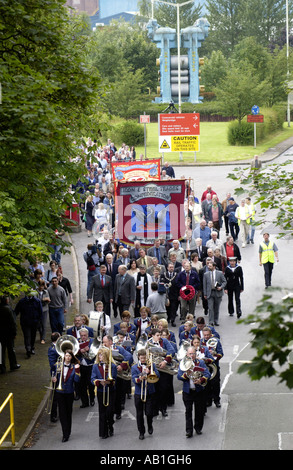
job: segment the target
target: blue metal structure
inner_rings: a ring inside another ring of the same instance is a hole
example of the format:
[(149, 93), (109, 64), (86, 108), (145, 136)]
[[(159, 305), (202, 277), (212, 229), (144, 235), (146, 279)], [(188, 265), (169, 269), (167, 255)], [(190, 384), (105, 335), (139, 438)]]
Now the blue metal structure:
[[(182, 102), (199, 103), (203, 98), (199, 95), (203, 89), (200, 85), (200, 74), (199, 65), (203, 64), (203, 60), (199, 58), (198, 51), (204, 39), (208, 36), (209, 24), (206, 18), (200, 18), (191, 26), (180, 30), (180, 48), (187, 48), (187, 55), (180, 55), (181, 83), (181, 98)], [(160, 67), (160, 86), (158, 90), (159, 97), (155, 97), (155, 102), (162, 103), (168, 103), (171, 101), (178, 102), (178, 56), (172, 55), (171, 50), (177, 48), (177, 34), (176, 29), (165, 27), (160, 27), (156, 20), (152, 20), (147, 23), (148, 35), (161, 51), (160, 57), (157, 65)]]

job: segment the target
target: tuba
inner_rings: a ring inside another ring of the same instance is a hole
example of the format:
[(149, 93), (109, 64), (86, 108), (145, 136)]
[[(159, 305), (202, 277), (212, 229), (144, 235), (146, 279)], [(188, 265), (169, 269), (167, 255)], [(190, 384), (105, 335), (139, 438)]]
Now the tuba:
[(102, 340), (99, 338), (95, 338), (92, 343), (89, 349), (88, 353), (88, 357), (90, 360), (95, 359), (96, 355), (97, 356), (99, 348), (101, 347)]
[(185, 340), (183, 340), (176, 355), (177, 359), (179, 362), (186, 356), (187, 350), (191, 345), (191, 341)]
[[(117, 350), (119, 349), (112, 348), (111, 351), (113, 359), (114, 364), (117, 366), (119, 366), (124, 359), (124, 356)], [(129, 366), (127, 370), (117, 371), (117, 376), (122, 379), (125, 380), (131, 380), (131, 370)]]
[(155, 346), (148, 342), (147, 346), (149, 350), (153, 355), (153, 361), (159, 371), (164, 372), (171, 375), (177, 375), (178, 371), (178, 362), (176, 359), (172, 358), (171, 364), (167, 364), (165, 368), (163, 369), (159, 367), (160, 363), (162, 362), (164, 357), (167, 353), (167, 351), (161, 347)]
[(62, 375), (64, 359), (65, 354), (66, 350), (72, 350), (74, 356), (78, 353), (79, 349), (79, 343), (77, 339), (73, 336), (71, 335), (64, 335), (59, 338), (58, 339), (56, 343), (56, 350), (59, 356), (57, 363), (57, 373), (60, 373), (59, 382), (59, 383), (56, 389), (59, 390), (63, 390), (62, 387)]

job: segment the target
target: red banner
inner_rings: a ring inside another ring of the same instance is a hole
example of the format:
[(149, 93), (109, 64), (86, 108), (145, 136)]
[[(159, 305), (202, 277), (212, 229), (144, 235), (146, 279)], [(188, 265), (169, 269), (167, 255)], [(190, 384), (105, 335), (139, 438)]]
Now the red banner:
[(173, 180), (169, 180), (138, 182), (130, 182), (122, 183), (118, 182), (116, 192), (116, 198), (117, 222), (115, 238), (127, 244), (132, 245), (134, 241), (139, 240), (143, 246), (153, 246), (155, 238), (160, 238), (170, 240), (181, 239), (185, 233), (185, 219), (184, 208), (185, 180)]
[(156, 160), (132, 161), (121, 161), (111, 162), (112, 174), (113, 181), (117, 182), (134, 181), (146, 181), (152, 179), (160, 179), (160, 167), (161, 159), (154, 159)]

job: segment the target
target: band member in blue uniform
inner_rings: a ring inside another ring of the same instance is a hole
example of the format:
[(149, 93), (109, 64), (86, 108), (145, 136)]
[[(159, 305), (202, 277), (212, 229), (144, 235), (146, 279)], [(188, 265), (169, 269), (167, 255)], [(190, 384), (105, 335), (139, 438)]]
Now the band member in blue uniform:
[[(120, 372), (127, 372), (131, 366), (133, 362), (133, 358), (132, 354), (122, 347), (117, 344), (113, 343), (113, 338), (110, 334), (103, 337), (103, 345), (108, 348), (112, 348), (112, 356), (114, 361), (116, 361), (117, 369), (116, 387), (115, 398), (114, 414), (116, 415), (116, 420), (121, 418), (122, 406), (125, 401), (125, 380), (121, 376)], [(118, 363), (115, 358), (116, 354), (121, 356), (124, 358)]]
[(95, 392), (94, 387), (91, 381), (92, 368), (95, 361), (95, 357), (90, 359), (89, 354), (90, 349), (94, 339), (89, 337), (88, 330), (85, 328), (81, 328), (80, 333), (79, 352), (77, 353), (77, 357), (80, 362), (80, 369), (81, 377), (79, 390), (82, 403), (80, 407), (83, 408), (90, 406), (88, 405), (94, 406), (95, 402)]
[[(213, 356), (215, 360), (214, 362), (217, 367), (217, 372), (215, 376), (209, 381), (207, 388), (207, 406), (211, 406), (213, 401), (218, 409), (221, 407), (220, 400), (220, 368), (219, 361), (224, 355), (221, 343), (219, 339), (213, 335), (209, 327), (205, 327), (203, 330), (203, 338), (200, 343), (201, 346), (207, 346), (210, 352)], [(208, 340), (213, 340), (215, 344), (209, 344), (212, 342)]]
[(137, 426), (139, 433), (139, 439), (144, 439), (145, 430), (144, 415), (146, 415), (148, 432), (151, 436), (153, 432), (154, 400), (155, 396), (155, 387), (154, 382), (159, 379), (160, 375), (154, 363), (151, 363), (149, 358), (147, 356), (147, 352), (144, 348), (138, 351), (138, 363), (132, 366), (131, 370), (132, 376), (132, 380), (135, 386), (134, 396), (135, 400), (136, 416)]
[[(210, 377), (210, 373), (203, 361), (196, 358), (196, 349), (192, 346), (187, 349), (186, 358), (190, 359), (191, 367), (187, 370), (181, 370), (180, 365), (179, 368), (177, 378), (183, 382), (183, 400), (185, 407), (185, 415), (186, 437), (190, 438), (193, 434), (193, 427), (197, 434), (201, 434), (204, 423), (204, 417), (206, 406), (204, 388), (207, 384)], [(193, 418), (193, 409), (194, 411), (194, 421)]]
[[(57, 398), (59, 416), (63, 434), (62, 442), (67, 442), (71, 434), (72, 422), (72, 415), (74, 396), (74, 383), (80, 381), (80, 369), (79, 362), (75, 357), (71, 349), (64, 352), (63, 366), (61, 369), (62, 362), (57, 362), (54, 367), (55, 375), (51, 381), (56, 382), (56, 387), (55, 391)], [(58, 389), (60, 383), (62, 388), (63, 389)]]
[[(156, 408), (155, 413), (158, 414), (158, 411), (161, 411), (163, 417), (168, 417), (167, 409), (168, 403), (171, 399), (169, 395), (170, 388), (170, 384), (172, 376), (168, 371), (174, 355), (175, 355), (175, 351), (170, 342), (166, 339), (161, 337), (161, 333), (159, 329), (154, 328), (151, 331), (152, 338), (148, 341), (148, 347), (156, 346), (158, 350), (161, 349), (164, 354), (162, 355), (160, 354), (156, 356), (156, 354), (154, 351), (153, 357), (157, 356), (158, 362), (155, 361), (158, 369), (160, 373), (160, 379), (156, 385)], [(172, 403), (174, 403), (175, 399), (173, 396)]]
[[(56, 350), (56, 343), (59, 337), (61, 336), (59, 332), (53, 332), (51, 335), (51, 344), (48, 349), (48, 359), (50, 367), (50, 376), (53, 377), (56, 372), (55, 365), (57, 361), (59, 356), (57, 351)], [(56, 422), (57, 420), (57, 407), (58, 409), (57, 400), (57, 396), (54, 392), (50, 416), (50, 421), (52, 422)]]
[(97, 389), (97, 394), (99, 409), (99, 437), (104, 439), (114, 434), (114, 417), (115, 395), (116, 386), (115, 386), (117, 375), (117, 368), (110, 358), (110, 350), (107, 348), (100, 348), (96, 358), (96, 362), (93, 366), (91, 379), (92, 383)]
[(114, 326), (114, 335), (118, 334), (117, 333), (121, 328), (121, 323), (127, 323), (127, 332), (133, 334), (135, 334), (137, 329), (135, 325), (134, 324), (130, 322), (131, 316), (130, 312), (126, 310), (122, 312), (121, 321), (122, 322), (115, 323)]

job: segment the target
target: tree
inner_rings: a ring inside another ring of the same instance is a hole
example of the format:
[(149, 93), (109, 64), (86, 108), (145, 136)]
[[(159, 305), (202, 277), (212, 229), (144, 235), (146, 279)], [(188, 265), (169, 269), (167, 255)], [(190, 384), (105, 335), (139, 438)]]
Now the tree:
[(221, 50), (226, 57), (229, 57), (232, 52), (233, 52), (236, 45), (244, 36), (242, 23), (243, 19), (243, 0), (206, 0), (206, 8), (208, 12), (207, 17), (210, 24), (210, 29), (209, 34), (203, 45), (203, 49), (205, 52), (215, 50)]
[[(10, 277), (2, 278), (0, 294), (15, 294), (16, 286), (24, 290), (23, 263), (30, 261), (35, 255), (47, 259), (49, 254), (48, 246), (55, 238), (55, 229), (60, 231), (64, 226), (64, 212), (78, 196), (70, 191), (70, 187), (84, 172), (84, 161), (72, 158), (79, 156), (81, 140), (86, 130), (85, 124), (96, 111), (98, 104), (102, 107), (100, 97), (103, 93), (100, 77), (96, 69), (89, 67), (84, 60), (84, 48), (88, 38), (85, 33), (87, 29), (79, 16), (70, 15), (64, 0), (2, 0), (0, 7), (0, 70), (2, 86), (2, 103), (0, 107), (1, 142), (0, 151), (0, 186), (3, 196), (0, 201), (1, 225), (1, 244), (6, 249), (5, 258), (14, 256), (10, 237), (17, 233), (17, 246), (23, 245), (22, 257), (18, 248), (20, 264), (15, 264)], [(69, 244), (63, 241), (64, 246)]]
[(240, 124), (243, 117), (250, 113), (251, 107), (254, 103), (264, 104), (269, 92), (269, 84), (265, 81), (260, 82), (252, 67), (248, 62), (244, 61), (236, 64), (234, 61), (230, 61), (230, 67), (228, 70), (226, 75), (214, 89), (219, 106), (219, 108), (223, 115), (230, 116), (235, 116)]
[(98, 28), (95, 32), (91, 34), (91, 40), (85, 50), (87, 58), (90, 62), (99, 72), (101, 77), (109, 83), (113, 83), (117, 75), (125, 68), (130, 68), (134, 73), (140, 69), (143, 75), (144, 81), (143, 85), (145, 90), (149, 87), (153, 89), (157, 86), (157, 72), (155, 64), (158, 50), (155, 44), (147, 37), (147, 33), (135, 24), (130, 24), (123, 21), (112, 21), (110, 25), (104, 28)]
[[(293, 334), (293, 324), (292, 320), (293, 308), (293, 293), (284, 292), (280, 286), (267, 291), (258, 304), (253, 314), (249, 315), (239, 322), (254, 326), (249, 330), (252, 337), (251, 346), (255, 351), (255, 355), (250, 362), (240, 366), (239, 373), (247, 373), (252, 380), (259, 380), (263, 377), (269, 377), (276, 376), (290, 388), (293, 388), (292, 342)], [(293, 221), (292, 171), (288, 171), (288, 166), (293, 161), (286, 161), (285, 163), (268, 165), (255, 174), (250, 168), (236, 168), (232, 173), (228, 175), (231, 179), (239, 181), (239, 186), (235, 191), (238, 196), (244, 193), (252, 197), (256, 206), (258, 207), (256, 224), (261, 226), (273, 223), (280, 231), (278, 237), (292, 237), (293, 233), (292, 219)]]
[[(252, 336), (251, 347), (256, 350), (256, 354), (250, 362), (242, 364), (237, 371), (240, 373), (247, 373), (252, 380), (259, 380), (264, 377), (271, 377), (275, 376), (279, 378), (281, 382), (285, 382), (288, 388), (293, 389), (292, 339), (293, 337), (293, 324), (292, 320), (293, 314), (293, 294), (291, 293), (277, 299), (273, 298), (273, 294), (267, 294), (262, 297), (256, 309), (254, 314), (248, 315), (246, 319), (238, 321), (239, 323), (254, 324), (250, 331)], [(279, 293), (282, 291), (278, 288)]]
[(228, 70), (228, 63), (222, 52), (223, 51), (213, 51), (210, 57), (205, 59), (205, 63), (201, 73), (202, 81), (205, 87), (205, 91), (210, 91), (214, 89), (221, 81), (226, 79), (227, 74)]
[[(173, 28), (177, 28), (177, 9), (176, 4), (181, 4), (186, 2), (186, 0), (168, 0), (168, 3), (173, 3), (174, 7), (163, 2), (154, 2), (154, 17), (157, 21), (160, 26), (165, 26)], [(198, 5), (194, 2), (184, 6), (180, 7), (180, 28), (185, 28), (194, 24), (198, 18), (200, 18), (202, 10), (202, 6)], [(138, 2), (138, 6), (140, 9), (140, 14), (147, 17), (151, 17), (151, 0), (141, 0)]]

